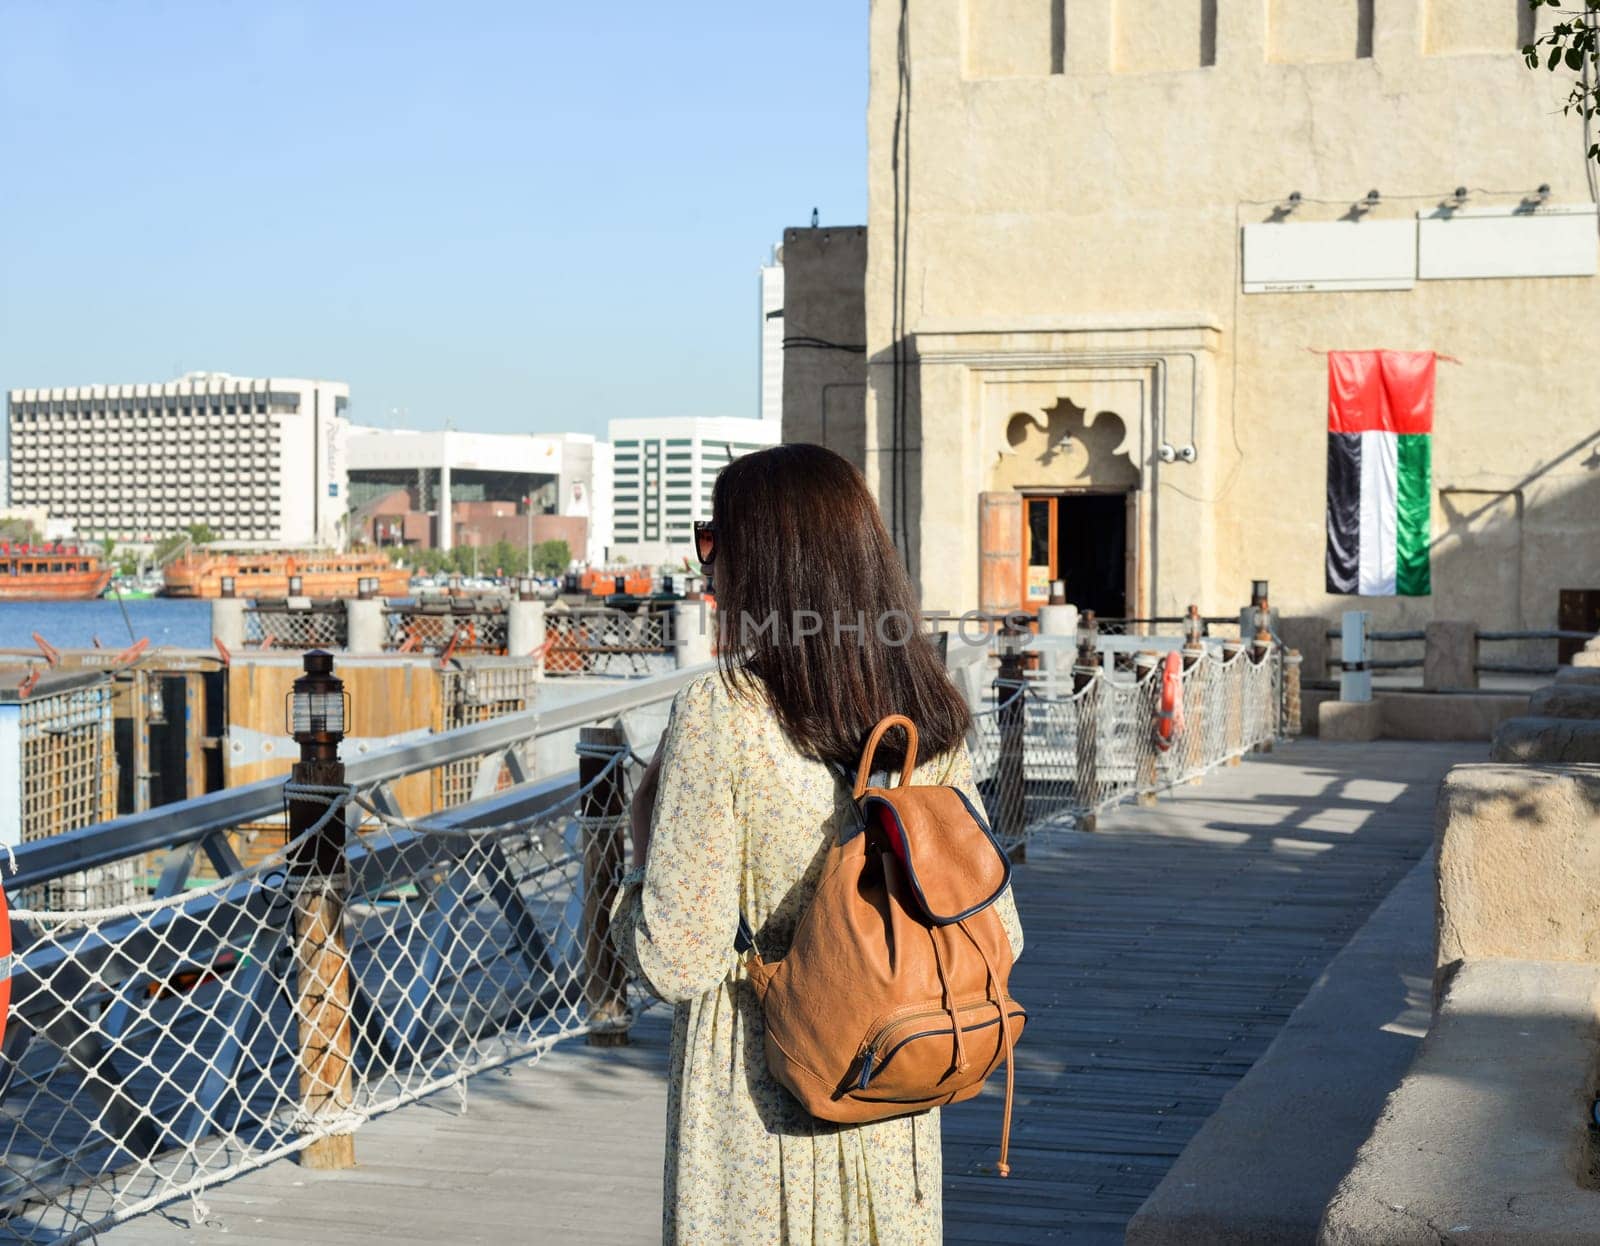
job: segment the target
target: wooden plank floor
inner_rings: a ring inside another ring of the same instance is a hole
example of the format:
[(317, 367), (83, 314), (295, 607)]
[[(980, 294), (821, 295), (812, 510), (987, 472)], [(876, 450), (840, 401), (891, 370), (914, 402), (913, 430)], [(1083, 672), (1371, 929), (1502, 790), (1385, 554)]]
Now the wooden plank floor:
[[(1034, 846), (1015, 880), (1028, 946), (1011, 982), (1032, 1016), (1018, 1059), (1011, 1179), (993, 1176), (1000, 1097), (992, 1092), (944, 1113), (946, 1234), (948, 1242), (1119, 1242), (1124, 1224), (1219, 1100), (1267, 1046), (1321, 970), (1428, 844), (1436, 783), (1450, 765), (1484, 757), (1482, 744), (1302, 742), (1213, 775), (1151, 808), (1118, 810), (1096, 832)], [(320, 1175), (283, 1162), (206, 1193), (210, 1222), (191, 1227), (192, 1208), (184, 1202), (101, 1236), (118, 1246), (239, 1241), (275, 1246), (410, 1241), (644, 1243), (658, 1238), (667, 1019), (658, 1012), (636, 1028), (634, 1047), (608, 1052), (570, 1043), (531, 1065), (475, 1078), (462, 1116), (455, 1091), (373, 1121), (358, 1135), (358, 1170)], [(1285, 1122), (1285, 1145), (1310, 1122)]]

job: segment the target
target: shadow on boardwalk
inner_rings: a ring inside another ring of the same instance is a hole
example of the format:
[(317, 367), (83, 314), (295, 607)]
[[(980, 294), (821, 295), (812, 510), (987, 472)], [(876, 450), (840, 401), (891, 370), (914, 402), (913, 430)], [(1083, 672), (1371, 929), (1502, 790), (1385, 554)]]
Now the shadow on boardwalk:
[[(1014, 877), (1029, 945), (1011, 981), (1032, 1016), (1018, 1059), (1011, 1179), (992, 1175), (1000, 1119), (997, 1093), (945, 1111), (945, 1231), (950, 1242), (1118, 1242), (1125, 1223), (1222, 1097), (1264, 1051), (1319, 973), (1429, 844), (1435, 789), (1449, 765), (1482, 757), (1483, 745), (1392, 743), (1341, 745), (1304, 741), (1215, 774), (1151, 808), (1118, 810), (1095, 833), (1036, 846)], [(277, 1244), (427, 1241), (641, 1243), (658, 1236), (668, 1018), (658, 1010), (637, 1028), (635, 1045), (620, 1053), (568, 1044), (533, 1065), (474, 1079), (463, 1116), (455, 1092), (377, 1119), (359, 1133), (356, 1172), (318, 1175), (284, 1162), (207, 1193), (211, 1223), (194, 1228), (186, 1202), (101, 1236), (118, 1244), (234, 1241)]]

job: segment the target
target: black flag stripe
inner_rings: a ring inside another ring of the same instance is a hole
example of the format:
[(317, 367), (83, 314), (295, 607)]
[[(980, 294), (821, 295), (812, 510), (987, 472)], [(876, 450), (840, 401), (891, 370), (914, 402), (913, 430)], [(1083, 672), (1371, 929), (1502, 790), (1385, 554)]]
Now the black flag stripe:
[(1326, 590), (1331, 594), (1355, 594), (1359, 591), (1361, 484), (1361, 434), (1329, 432), (1327, 456), (1327, 501)]

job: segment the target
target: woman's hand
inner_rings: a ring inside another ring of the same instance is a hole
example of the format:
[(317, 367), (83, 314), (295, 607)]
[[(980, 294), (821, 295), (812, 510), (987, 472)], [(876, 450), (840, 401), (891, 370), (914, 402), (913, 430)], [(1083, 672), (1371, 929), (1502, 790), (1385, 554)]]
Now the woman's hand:
[(643, 868), (646, 862), (650, 837), (651, 825), (659, 784), (662, 755), (659, 743), (655, 752), (637, 783), (630, 807), (630, 819), (632, 834), (632, 864), (634, 868)]

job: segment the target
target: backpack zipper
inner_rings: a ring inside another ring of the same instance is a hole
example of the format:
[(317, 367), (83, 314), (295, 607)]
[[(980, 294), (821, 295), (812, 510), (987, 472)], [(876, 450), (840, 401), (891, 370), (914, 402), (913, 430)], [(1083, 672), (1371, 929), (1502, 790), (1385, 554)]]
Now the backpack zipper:
[[(931, 1008), (894, 1018), (877, 1030), (867, 1044), (856, 1086), (857, 1091), (866, 1091), (875, 1072), (879, 1072), (900, 1049), (910, 1042), (922, 1038), (954, 1033), (953, 1027), (936, 1028), (913, 1033), (890, 1045), (886, 1040), (895, 1031), (908, 1024), (932, 1018), (950, 1018), (950, 1012), (943, 1008)], [(996, 1005), (996, 1001), (986, 998), (957, 1006), (959, 1012)], [(998, 1018), (961, 1026), (963, 1033), (969, 1033), (996, 1025)], [(1026, 1018), (1026, 1012), (1012, 999), (1006, 996), (1004, 1003), (1010, 1006), (1009, 1018)]]

